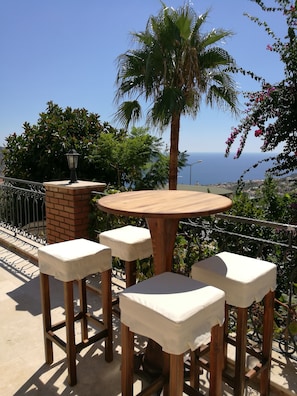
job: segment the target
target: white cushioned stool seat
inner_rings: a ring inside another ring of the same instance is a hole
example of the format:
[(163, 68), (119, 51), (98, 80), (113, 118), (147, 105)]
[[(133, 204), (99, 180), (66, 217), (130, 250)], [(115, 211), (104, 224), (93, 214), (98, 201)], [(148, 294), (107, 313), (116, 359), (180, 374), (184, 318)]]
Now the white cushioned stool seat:
[[(222, 289), (226, 292), (224, 352), (224, 364), (223, 379), (233, 388), (235, 396), (243, 396), (246, 381), (260, 374), (260, 395), (269, 396), (272, 345), (274, 313), (274, 293), (276, 287), (277, 269), (275, 264), (262, 260), (227, 252), (223, 252), (196, 263), (192, 266), (191, 273), (192, 278)], [(247, 333), (248, 309), (254, 302), (262, 302), (262, 342), (255, 349), (247, 344)], [(227, 369), (228, 344), (235, 346), (235, 362), (232, 376)], [(228, 326), (230, 307), (236, 312), (236, 335), (231, 337)], [(248, 362), (247, 355), (255, 356), (256, 360), (255, 366), (248, 369)], [(203, 365), (200, 353), (198, 360)]]
[(265, 261), (227, 252), (223, 252), (196, 263), (192, 266), (191, 273), (192, 278), (220, 288), (226, 292), (226, 300), (229, 305), (245, 308), (250, 306), (255, 301), (260, 302), (269, 291), (275, 290), (276, 286), (276, 273), (277, 269), (275, 264)]
[[(219, 289), (194, 280), (182, 275), (166, 272), (127, 288), (120, 295), (121, 323), (131, 331), (142, 335), (157, 342), (170, 357), (178, 355), (179, 363), (183, 364), (182, 356), (186, 351), (194, 350), (201, 345), (209, 342), (212, 328), (222, 326), (224, 319), (225, 293)], [(181, 394), (182, 384), (175, 378), (176, 383), (171, 387), (170, 396), (177, 385), (178, 390), (174, 390), (174, 394)], [(127, 382), (125, 369), (122, 373), (122, 382)], [(125, 349), (123, 350), (123, 366), (125, 367)], [(220, 373), (216, 373), (217, 379)]]
[(152, 245), (150, 231), (146, 228), (129, 225), (122, 227), (102, 232), (99, 236), (100, 243), (110, 247), (112, 251), (112, 256), (117, 257), (125, 262), (126, 287), (130, 286), (136, 283), (137, 270), (136, 267), (136, 260), (140, 260), (146, 258), (148, 258), (153, 255)]
[(133, 331), (156, 341), (166, 353), (179, 354), (195, 349), (210, 340), (210, 330), (213, 326), (218, 324), (222, 325), (224, 321), (224, 315), (225, 293), (221, 290), (193, 280), (185, 276), (166, 272), (139, 283), (124, 290), (120, 295), (121, 321)]
[[(66, 352), (68, 371), (68, 381), (71, 386), (76, 384), (77, 380), (76, 369), (76, 354), (86, 347), (97, 341), (104, 339), (105, 343), (105, 359), (108, 363), (113, 360), (112, 304), (111, 280), (112, 257), (110, 248), (95, 242), (81, 238), (79, 239), (60, 242), (42, 247), (38, 251), (38, 255), (40, 274), (40, 285), (45, 353), (45, 362), (50, 365), (53, 361), (53, 342)], [(86, 276), (101, 272), (102, 304), (102, 319), (93, 315), (88, 312)], [(63, 283), (64, 297), (65, 320), (52, 325), (51, 311), (50, 284), (48, 276), (52, 276)], [(81, 321), (81, 342), (76, 342), (75, 337), (75, 321)], [(79, 293), (79, 303), (74, 307), (74, 300), (73, 285), (76, 280)], [(89, 320), (98, 325), (99, 329), (94, 330), (95, 334), (89, 335)], [(61, 328), (65, 328), (65, 332), (57, 333)]]
[(100, 243), (110, 247), (112, 251), (112, 256), (117, 257), (125, 261), (133, 261), (149, 257), (153, 254), (151, 238), (150, 231), (145, 228), (129, 225), (126, 226), (102, 232), (99, 236)]
[(72, 240), (56, 243), (39, 248), (38, 252), (38, 256), (40, 272), (52, 276), (61, 281), (65, 282), (82, 279), (91, 274), (107, 271), (112, 268), (112, 262), (111, 249), (108, 247), (92, 241), (81, 238), (81, 239)]

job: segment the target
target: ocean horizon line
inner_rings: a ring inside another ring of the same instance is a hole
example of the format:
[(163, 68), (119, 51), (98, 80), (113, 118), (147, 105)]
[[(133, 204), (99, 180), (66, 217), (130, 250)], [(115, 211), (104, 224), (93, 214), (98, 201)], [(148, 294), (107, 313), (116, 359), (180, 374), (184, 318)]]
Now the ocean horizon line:
[(230, 153), (227, 158), (222, 152), (194, 152), (187, 152), (188, 156), (186, 165), (178, 174), (178, 184), (197, 184), (204, 185), (230, 183), (237, 182), (241, 177), (244, 180), (261, 180), (265, 179), (265, 173), (273, 163), (270, 160), (260, 162), (273, 156), (273, 155), (265, 153), (244, 153), (238, 158), (234, 158), (235, 153)]
[[(249, 151), (247, 152), (243, 152), (241, 155), (241, 157), (247, 154), (250, 155), (262, 155), (273, 156), (278, 154), (280, 153), (273, 152), (267, 153), (269, 152), (260, 152), (254, 151), (256, 152)], [(199, 153), (206, 154), (221, 154), (225, 156), (225, 152), (217, 151), (191, 151), (183, 150), (188, 154), (195, 154)], [(228, 155), (228, 157), (237, 155), (236, 154), (236, 152), (230, 152)]]

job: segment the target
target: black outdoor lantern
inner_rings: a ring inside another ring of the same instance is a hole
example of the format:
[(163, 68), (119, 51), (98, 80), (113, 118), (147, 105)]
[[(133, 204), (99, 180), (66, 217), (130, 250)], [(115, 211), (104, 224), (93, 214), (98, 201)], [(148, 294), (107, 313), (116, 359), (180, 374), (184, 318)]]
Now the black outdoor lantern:
[(70, 185), (71, 183), (75, 183), (77, 182), (77, 178), (76, 171), (78, 163), (78, 158), (80, 154), (74, 149), (72, 149), (67, 153), (66, 153), (68, 165), (70, 172)]

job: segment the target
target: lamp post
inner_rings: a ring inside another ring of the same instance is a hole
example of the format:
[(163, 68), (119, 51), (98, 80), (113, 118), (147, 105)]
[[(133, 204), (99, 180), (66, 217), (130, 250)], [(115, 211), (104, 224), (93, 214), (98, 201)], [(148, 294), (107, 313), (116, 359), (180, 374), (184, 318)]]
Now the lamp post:
[(76, 171), (78, 163), (78, 158), (80, 154), (75, 151), (77, 150), (74, 149), (72, 149), (67, 153), (66, 154), (68, 165), (70, 172), (70, 184), (75, 183), (77, 182), (77, 178)]
[(192, 166), (198, 163), (201, 163), (202, 161), (203, 160), (198, 160), (190, 164), (185, 165), (190, 167), (190, 186), (192, 183)]

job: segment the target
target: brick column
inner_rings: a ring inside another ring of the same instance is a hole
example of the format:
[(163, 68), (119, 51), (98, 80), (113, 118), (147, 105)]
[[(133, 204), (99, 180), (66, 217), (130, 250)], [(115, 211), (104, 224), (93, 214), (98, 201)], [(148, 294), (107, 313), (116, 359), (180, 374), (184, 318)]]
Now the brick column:
[(84, 181), (78, 181), (77, 183), (69, 184), (69, 181), (56, 181), (44, 183), (46, 191), (46, 219), (47, 241), (48, 244), (79, 238), (89, 238), (88, 225), (89, 227), (89, 216), (91, 207), (90, 203), (92, 191), (103, 191), (106, 186), (106, 183), (100, 183)]

